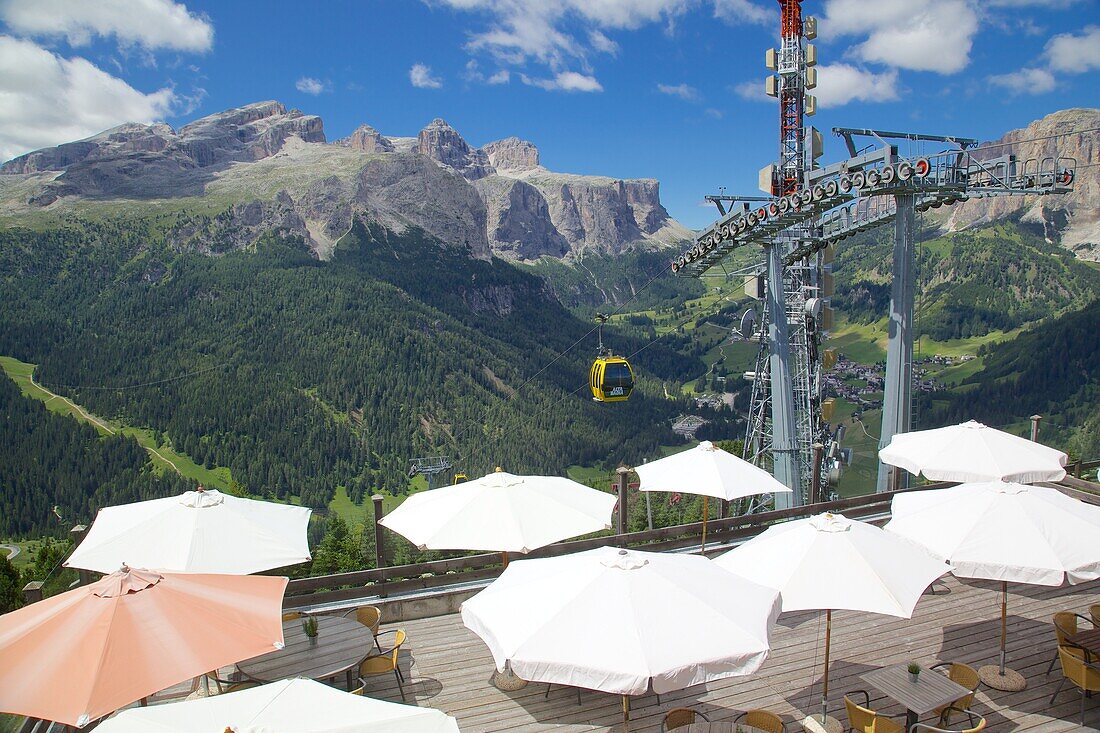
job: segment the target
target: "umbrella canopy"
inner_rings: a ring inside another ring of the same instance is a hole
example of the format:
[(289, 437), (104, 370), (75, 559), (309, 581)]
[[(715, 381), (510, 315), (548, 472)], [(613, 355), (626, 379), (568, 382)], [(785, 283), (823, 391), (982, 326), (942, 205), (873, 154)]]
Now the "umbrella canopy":
[(307, 508), (239, 498), (213, 490), (200, 490), (176, 496), (106, 508), (99, 512), (87, 535), (65, 564), (70, 566), (109, 574), (123, 565), (178, 572), (247, 574), (304, 562), (310, 559), (306, 529), (311, 511)]
[(523, 553), (571, 537), (610, 528), (612, 514), (616, 501), (614, 496), (561, 477), (523, 476), (498, 471), (479, 479), (415, 494), (406, 499), (398, 508), (381, 520), (381, 524), (405, 537), (422, 549), (472, 550)]
[(462, 605), (463, 623), (486, 642), (500, 671), (507, 665), (524, 680), (563, 684), (625, 695), (643, 694), (650, 688), (658, 694), (717, 679), (750, 674), (758, 669), (769, 652), (769, 630), (779, 611), (778, 592), (731, 575), (701, 556), (630, 551), (607, 547), (560, 557), (514, 562), (495, 582)]
[(825, 672), (822, 703), (824, 712), (827, 701), (831, 610), (843, 609), (910, 618), (921, 595), (932, 582), (949, 571), (950, 567), (924, 550), (875, 526), (839, 515), (827, 513), (803, 519), (774, 525), (741, 546), (716, 558), (715, 563), (731, 572), (781, 591), (783, 612), (813, 609), (827, 610)]
[(97, 727), (101, 733), (222, 733), (227, 729), (240, 733), (459, 733), (455, 719), (438, 710), (387, 702), (344, 692), (320, 683), (300, 678), (280, 681), (233, 693), (159, 706), (128, 709)]
[(804, 519), (773, 525), (755, 538), (716, 558), (714, 562), (730, 572), (782, 592), (782, 612), (805, 610), (851, 610), (909, 618), (922, 594), (933, 581), (951, 570), (945, 562), (876, 526), (840, 515), (826, 513)]
[(1007, 585), (1008, 581), (1057, 586), (1067, 579), (1072, 584), (1100, 578), (1100, 508), (1075, 500), (1054, 489), (995, 481), (896, 495), (892, 501), (892, 518), (885, 529), (921, 545), (952, 564), (956, 576), (1002, 581), (1000, 665), (983, 667), (978, 671), (985, 683), (1000, 690), (1022, 690), (1026, 682), (1021, 675), (1005, 667), (1007, 624)]
[(0, 617), (0, 711), (80, 726), (172, 685), (220, 667), (284, 647), (280, 609), (288, 578), (278, 577), (156, 573), (125, 568), (98, 581), (30, 605)]
[(640, 478), (640, 491), (676, 491), (731, 500), (764, 493), (791, 492), (790, 488), (778, 481), (768, 472), (715, 446), (709, 441), (703, 441), (695, 447), (634, 468)]
[(1066, 580), (1074, 584), (1100, 578), (1100, 508), (1069, 497), (1056, 489), (995, 481), (896, 495), (892, 501), (892, 518), (885, 529), (921, 545), (952, 564), (956, 576), (1054, 586)]
[(1038, 443), (984, 425), (975, 421), (937, 429), (896, 434), (889, 445), (878, 453), (883, 463), (900, 467), (915, 475), (921, 473), (930, 480), (965, 482), (999, 480), (1024, 482), (1058, 481), (1065, 477), (1066, 454)]

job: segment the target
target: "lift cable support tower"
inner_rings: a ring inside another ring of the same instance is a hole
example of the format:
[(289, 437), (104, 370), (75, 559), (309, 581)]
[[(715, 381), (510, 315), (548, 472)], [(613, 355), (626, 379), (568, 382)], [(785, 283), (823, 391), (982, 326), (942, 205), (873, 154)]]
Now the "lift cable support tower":
[[(798, 280), (804, 293), (825, 293), (830, 274), (822, 267), (839, 241), (892, 221), (896, 224), (886, 382), (880, 447), (888, 444), (894, 434), (910, 430), (912, 375), (915, 213), (970, 199), (996, 196), (1065, 194), (1073, 189), (1077, 159), (1054, 154), (1028, 160), (994, 150), (972, 149), (973, 139), (842, 128), (833, 131), (845, 139), (851, 158), (825, 167), (806, 167), (801, 186), (793, 193), (774, 196), (756, 209), (734, 197), (718, 197), (726, 210), (719, 220), (697, 235), (693, 245), (671, 264), (677, 275), (701, 277), (739, 247), (759, 245), (766, 251), (767, 323), (758, 334), (771, 368), (764, 373), (760, 361), (754, 381), (752, 409), (746, 450), (763, 459), (770, 450), (773, 474), (792, 488), (798, 501), (798, 482), (786, 483), (792, 477), (789, 444), (796, 442), (801, 465), (807, 465), (803, 447), (830, 430), (812, 410), (820, 407), (821, 317), (827, 314), (820, 297), (803, 299), (801, 311), (791, 307), (800, 301), (786, 297), (782, 289), (799, 273), (819, 276)], [(958, 147), (914, 159), (901, 158), (891, 139), (947, 143)], [(802, 379), (810, 380), (810, 420), (798, 422), (799, 435), (793, 436), (786, 418), (802, 400)], [(795, 375), (781, 365), (806, 344), (808, 369)], [(803, 323), (812, 337), (800, 342), (783, 333), (788, 322)], [(824, 459), (836, 467), (837, 436), (834, 432)], [(855, 146), (855, 137), (872, 137), (878, 144), (861, 153)], [(890, 490), (890, 474), (880, 468), (878, 491)]]
[(436, 456), (432, 457), (415, 458), (410, 460), (410, 466), (408, 472), (410, 478), (414, 477), (419, 474), (426, 475), (429, 490), (434, 488), (434, 479), (437, 475), (451, 470), (454, 466), (453, 462), (446, 456)]

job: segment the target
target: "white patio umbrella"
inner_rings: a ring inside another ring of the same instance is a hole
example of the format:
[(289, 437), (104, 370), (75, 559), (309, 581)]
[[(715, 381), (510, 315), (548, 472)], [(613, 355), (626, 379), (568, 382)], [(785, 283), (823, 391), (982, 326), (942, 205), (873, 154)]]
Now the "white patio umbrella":
[(879, 458), (884, 463), (902, 468), (913, 474), (923, 473), (926, 478), (941, 481), (974, 482), (1001, 480), (1029, 483), (1043, 481), (1058, 481), (1065, 477), (1066, 454), (1041, 444), (984, 425), (974, 420), (960, 424), (936, 429), (896, 434), (887, 447), (879, 451)]
[(1008, 581), (1051, 586), (1080, 583), (1100, 578), (1100, 508), (1071, 498), (1056, 489), (997, 481), (895, 495), (892, 504), (892, 519), (884, 529), (919, 544), (952, 565), (955, 576), (1002, 581), (1002, 616), (999, 665), (984, 666), (978, 671), (984, 683), (999, 690), (1021, 690), (1027, 683), (1019, 673), (1004, 667), (1007, 626), (1007, 585)]
[(926, 551), (873, 525), (836, 514), (825, 513), (804, 519), (773, 525), (756, 537), (715, 559), (714, 563), (737, 575), (781, 591), (782, 611), (826, 610), (825, 662), (821, 719), (812, 722), (827, 728), (837, 728), (840, 724), (827, 717), (828, 681), (832, 610), (851, 610), (909, 618), (922, 594), (932, 582), (949, 571), (949, 566)]
[(158, 706), (128, 709), (100, 725), (96, 730), (102, 733), (191, 733), (195, 731), (250, 733), (460, 733), (454, 718), (438, 710), (382, 701), (341, 691), (318, 682), (299, 678), (279, 681), (232, 693)]
[(628, 695), (640, 695), (651, 689), (658, 694), (713, 680), (754, 673), (769, 652), (769, 631), (779, 611), (778, 592), (727, 573), (708, 559), (697, 555), (651, 553), (605, 547), (560, 557), (515, 561), (493, 584), (462, 604), (463, 623), (487, 643), (499, 671), (507, 665), (522, 679), (598, 690), (623, 696), (624, 721), (629, 717)]
[(198, 489), (181, 495), (101, 509), (87, 535), (66, 562), (65, 566), (109, 573), (124, 565), (177, 572), (248, 574), (304, 562), (310, 559), (306, 529), (311, 512), (308, 508), (240, 498), (217, 491)]
[(609, 528), (616, 499), (613, 495), (590, 488), (566, 478), (558, 477), (513, 475), (499, 470), (495, 473), (467, 482), (413, 494), (395, 510), (381, 520), (382, 525), (402, 535), (422, 549), (472, 550), (503, 552), (506, 560), (509, 552), (524, 553), (564, 539)]
[(704, 496), (702, 549), (705, 549), (708, 497), (731, 500), (767, 493), (791, 492), (790, 488), (778, 481), (768, 472), (714, 445), (709, 441), (703, 441), (693, 448), (634, 468), (640, 478), (640, 491), (684, 492)]

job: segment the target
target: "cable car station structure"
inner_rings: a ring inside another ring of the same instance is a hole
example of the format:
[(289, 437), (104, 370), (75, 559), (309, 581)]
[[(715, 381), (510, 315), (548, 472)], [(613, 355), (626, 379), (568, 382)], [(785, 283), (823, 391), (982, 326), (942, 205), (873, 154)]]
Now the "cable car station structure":
[[(834, 481), (840, 470), (840, 431), (832, 428), (823, 412), (822, 374), (836, 355), (823, 352), (823, 342), (831, 323), (831, 258), (837, 243), (860, 232), (894, 222), (894, 242), (887, 356), (880, 448), (911, 427), (916, 212), (984, 196), (1060, 194), (1072, 190), (1077, 161), (1056, 155), (1023, 161), (1012, 155), (986, 156), (972, 139), (846, 128), (833, 128), (845, 141), (850, 158), (820, 168), (821, 135), (804, 124), (804, 116), (816, 113), (816, 99), (806, 92), (816, 87), (816, 47), (806, 42), (816, 37), (817, 20), (801, 15), (802, 0), (781, 0), (781, 48), (768, 50), (766, 91), (779, 99), (779, 161), (761, 171), (761, 188), (771, 196), (707, 196), (719, 209), (720, 219), (697, 235), (692, 246), (672, 263), (672, 271), (680, 276), (701, 277), (722, 264), (732, 251), (751, 245), (763, 247), (764, 264), (726, 275), (749, 274), (765, 309), (759, 323), (743, 321), (760, 343), (745, 442), (745, 457), (767, 467), (794, 492), (776, 496), (776, 509), (806, 503), (815, 476)], [(899, 157), (898, 140), (944, 143), (953, 147), (932, 155), (911, 159)], [(891, 476), (880, 464), (877, 491), (889, 491)], [(856, 142), (871, 139), (871, 148), (860, 151)]]

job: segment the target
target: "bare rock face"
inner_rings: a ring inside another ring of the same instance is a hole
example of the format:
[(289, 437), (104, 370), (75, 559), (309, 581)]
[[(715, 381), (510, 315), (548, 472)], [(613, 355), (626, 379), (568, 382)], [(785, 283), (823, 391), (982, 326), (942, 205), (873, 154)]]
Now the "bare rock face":
[(296, 136), (307, 142), (325, 142), (322, 119), (317, 116), (304, 114), (298, 110), (287, 110), (280, 102), (269, 101), (249, 105), (202, 118), (181, 128), (179, 132), (179, 146), (201, 167), (235, 161), (256, 161), (278, 153), (288, 136)]
[(320, 258), (330, 257), (357, 217), (365, 217), (394, 229), (416, 226), (449, 245), (465, 248), (474, 257), (498, 256), (527, 262), (544, 256), (571, 259), (589, 251), (614, 254), (633, 248), (675, 246), (691, 234), (670, 218), (660, 203), (658, 182), (560, 174), (541, 168), (539, 150), (531, 143), (512, 136), (474, 149), (443, 119), (434, 120), (415, 137), (387, 137), (365, 124), (331, 146), (326, 144), (322, 121), (276, 102), (262, 102), (204, 117), (175, 131), (167, 125), (126, 124), (84, 140), (30, 153), (2, 165), (0, 173), (26, 178), (0, 189), (0, 211), (82, 206), (88, 201), (165, 199), (213, 196), (230, 207), (221, 214), (185, 224), (171, 236), (178, 246), (215, 254), (253, 242), (268, 230), (305, 238)]
[(394, 151), (394, 145), (386, 138), (369, 125), (362, 125), (354, 131), (350, 137), (337, 141), (337, 144), (345, 145), (359, 151), (367, 153), (385, 153)]
[(535, 260), (544, 255), (561, 258), (570, 254), (570, 243), (558, 230), (553, 223), (546, 199), (537, 188), (521, 180), (494, 175), (475, 181), (474, 185), (486, 205), (488, 240), (495, 255), (523, 261)]
[(532, 143), (513, 136), (505, 139), (488, 143), (480, 148), (486, 155), (491, 166), (498, 171), (525, 171), (539, 167), (539, 149)]
[(437, 118), (419, 132), (417, 152), (457, 172), (469, 180), (476, 180), (484, 177), (492, 171), (487, 156), (483, 151), (470, 148), (458, 132), (442, 119)]
[(1022, 222), (1040, 226), (1048, 239), (1057, 241), (1083, 259), (1100, 261), (1100, 169), (1089, 165), (1095, 162), (1100, 154), (1100, 134), (1094, 131), (1064, 135), (1079, 130), (1094, 130), (1100, 126), (1100, 109), (1068, 109), (1047, 116), (1021, 129), (1012, 131), (993, 143), (984, 143), (978, 155), (986, 159), (1011, 153), (1016, 155), (1018, 164), (1054, 156), (1075, 158), (1079, 169), (1070, 194), (1043, 196), (1004, 196), (973, 200), (955, 205), (941, 221), (943, 228), (950, 231), (962, 230), (1008, 217), (1019, 217)]

